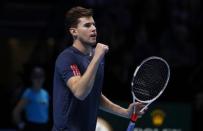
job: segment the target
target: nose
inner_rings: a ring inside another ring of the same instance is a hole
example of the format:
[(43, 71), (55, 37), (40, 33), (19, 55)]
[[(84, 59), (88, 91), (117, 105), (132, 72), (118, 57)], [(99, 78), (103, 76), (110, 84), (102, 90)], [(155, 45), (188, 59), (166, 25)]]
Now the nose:
[(96, 26), (92, 24), (91, 29), (92, 31), (96, 31)]

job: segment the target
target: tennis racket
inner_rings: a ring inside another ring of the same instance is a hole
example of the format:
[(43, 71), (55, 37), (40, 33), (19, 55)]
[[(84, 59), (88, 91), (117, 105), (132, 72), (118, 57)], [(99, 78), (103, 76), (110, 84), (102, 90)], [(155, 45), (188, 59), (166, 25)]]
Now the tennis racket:
[[(168, 83), (170, 76), (170, 68), (168, 64), (163, 58), (155, 56), (151, 56), (143, 60), (139, 66), (138, 66), (134, 72), (133, 77), (131, 83), (131, 91), (133, 99), (133, 102), (137, 101), (144, 104), (146, 105), (139, 111), (142, 112), (153, 102), (162, 94), (166, 87)], [(131, 120), (128, 126), (127, 131), (131, 131), (134, 129), (135, 123), (138, 117), (138, 116), (135, 112), (135, 107), (134, 110), (131, 116)]]

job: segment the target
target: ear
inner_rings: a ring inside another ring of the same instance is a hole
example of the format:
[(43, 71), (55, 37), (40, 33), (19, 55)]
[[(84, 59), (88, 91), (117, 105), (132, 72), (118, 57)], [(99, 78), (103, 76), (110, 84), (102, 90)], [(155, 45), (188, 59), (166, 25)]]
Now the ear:
[(77, 36), (77, 32), (76, 28), (70, 28), (69, 31), (73, 37), (76, 37)]

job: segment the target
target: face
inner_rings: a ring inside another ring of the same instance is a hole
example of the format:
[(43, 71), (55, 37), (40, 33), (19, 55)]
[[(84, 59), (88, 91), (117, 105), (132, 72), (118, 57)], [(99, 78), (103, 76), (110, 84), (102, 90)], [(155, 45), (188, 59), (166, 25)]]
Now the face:
[(38, 77), (32, 77), (32, 81), (33, 87), (37, 88), (41, 88), (43, 85), (44, 81), (44, 77), (42, 75), (41, 77), (37, 76)]
[(33, 87), (37, 88), (41, 88), (44, 82), (44, 78), (45, 80), (43, 70), (39, 68), (35, 68), (31, 75), (31, 79), (32, 81)]
[(96, 44), (96, 40), (97, 34), (95, 24), (93, 17), (81, 17), (83, 18), (79, 18), (79, 22), (77, 27), (72, 30), (75, 32), (71, 33), (75, 36), (76, 39), (85, 44), (90, 44), (92, 46)]

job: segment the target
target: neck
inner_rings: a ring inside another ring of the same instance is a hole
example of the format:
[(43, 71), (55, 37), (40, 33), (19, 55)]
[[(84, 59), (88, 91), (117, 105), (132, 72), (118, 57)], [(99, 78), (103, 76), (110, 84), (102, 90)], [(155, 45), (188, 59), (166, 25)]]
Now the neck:
[(91, 54), (92, 50), (92, 47), (89, 45), (81, 42), (81, 41), (76, 40), (73, 42), (73, 46), (83, 53), (84, 54)]
[(41, 89), (41, 87), (36, 87), (34, 85), (32, 89), (35, 91), (37, 91)]

